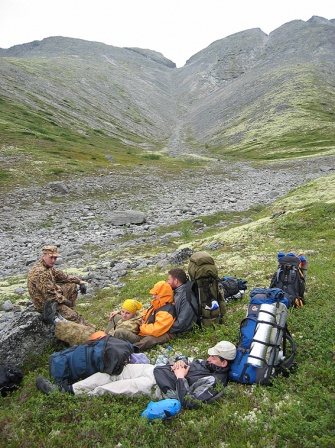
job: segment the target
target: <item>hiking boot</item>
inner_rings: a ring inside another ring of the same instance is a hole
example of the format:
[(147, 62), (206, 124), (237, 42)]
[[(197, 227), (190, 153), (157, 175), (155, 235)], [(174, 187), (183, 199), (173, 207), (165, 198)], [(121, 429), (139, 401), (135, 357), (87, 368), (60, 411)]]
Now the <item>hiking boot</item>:
[(58, 387), (50, 382), (48, 379), (42, 376), (38, 376), (36, 380), (36, 386), (38, 390), (44, 394), (48, 395), (49, 393), (53, 393), (57, 391), (58, 389)]
[(62, 393), (66, 393), (68, 392), (73, 393), (73, 389), (69, 385), (67, 380), (64, 380), (56, 384), (56, 385), (52, 383), (46, 378), (42, 376), (39, 376), (36, 380), (36, 386), (38, 390), (45, 394), (53, 393), (57, 391), (61, 392)]
[(52, 299), (47, 299), (44, 304), (43, 309), (43, 320), (45, 323), (52, 324), (54, 323), (54, 320), (56, 316), (56, 310), (58, 303), (55, 301), (50, 300)]

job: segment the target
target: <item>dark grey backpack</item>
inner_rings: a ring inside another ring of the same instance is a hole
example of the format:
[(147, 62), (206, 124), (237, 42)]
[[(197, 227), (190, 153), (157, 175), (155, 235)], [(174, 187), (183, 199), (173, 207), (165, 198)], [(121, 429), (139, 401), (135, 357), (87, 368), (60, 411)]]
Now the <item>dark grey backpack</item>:
[(6, 364), (4, 365), (0, 365), (0, 386), (1, 396), (6, 396), (10, 392), (14, 391), (21, 382), (23, 378), (23, 373), (18, 369), (10, 365)]

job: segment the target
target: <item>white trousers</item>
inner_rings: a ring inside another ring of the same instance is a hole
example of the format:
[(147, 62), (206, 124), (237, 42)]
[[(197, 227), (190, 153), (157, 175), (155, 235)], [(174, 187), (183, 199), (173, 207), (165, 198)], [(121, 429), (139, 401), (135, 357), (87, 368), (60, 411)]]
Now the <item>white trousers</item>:
[(98, 372), (87, 378), (72, 385), (75, 395), (83, 394), (96, 395), (101, 395), (106, 393), (115, 394), (122, 394), (130, 397), (139, 394), (146, 394), (150, 397), (151, 389), (156, 383), (153, 373), (154, 365), (148, 364), (127, 364), (120, 375), (111, 375), (104, 373)]

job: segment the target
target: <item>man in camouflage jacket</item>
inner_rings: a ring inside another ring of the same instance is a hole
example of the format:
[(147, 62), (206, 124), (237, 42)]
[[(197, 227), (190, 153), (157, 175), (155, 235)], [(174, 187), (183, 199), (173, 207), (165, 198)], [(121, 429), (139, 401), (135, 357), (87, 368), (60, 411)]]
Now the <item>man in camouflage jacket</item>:
[(56, 246), (44, 246), (42, 249), (42, 256), (31, 269), (28, 275), (27, 285), (31, 299), (36, 310), (42, 312), (46, 300), (49, 299), (58, 303), (56, 310), (62, 316), (66, 319), (81, 324), (88, 325), (85, 320), (74, 308), (78, 293), (77, 284), (83, 293), (86, 292), (85, 282), (75, 276), (69, 275), (62, 271), (54, 268), (57, 258), (59, 254)]

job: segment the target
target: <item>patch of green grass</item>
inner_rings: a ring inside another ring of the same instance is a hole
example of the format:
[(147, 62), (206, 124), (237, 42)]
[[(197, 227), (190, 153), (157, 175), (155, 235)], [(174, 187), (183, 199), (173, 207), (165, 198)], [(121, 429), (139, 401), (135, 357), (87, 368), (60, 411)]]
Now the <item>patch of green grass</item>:
[(160, 160), (161, 156), (158, 154), (144, 154), (142, 157), (146, 159), (153, 160)]
[(9, 172), (5, 170), (0, 170), (0, 182), (5, 181), (11, 176), (10, 172)]
[[(0, 156), (3, 162), (0, 174), (0, 191), (5, 192), (16, 187), (25, 187), (34, 182), (42, 184), (55, 180), (66, 180), (70, 177), (81, 176), (100, 175), (112, 171), (128, 173), (141, 166), (156, 167), (162, 170), (161, 177), (178, 175), (187, 168), (197, 169), (204, 165), (202, 161), (190, 159), (180, 160), (172, 159), (163, 154), (147, 153), (134, 146), (130, 147), (120, 139), (106, 134), (104, 130), (91, 129), (84, 125), (80, 126), (82, 133), (77, 133), (77, 126), (72, 127), (70, 120), (66, 125), (54, 122), (59, 112), (50, 106), (45, 112), (45, 105), (41, 103), (41, 109), (32, 109), (27, 105), (15, 104), (2, 97), (2, 106), (0, 110), (0, 136), (2, 144), (0, 148)], [(127, 135), (126, 131), (121, 129), (122, 139), (137, 140), (135, 135)], [(146, 142), (158, 152), (162, 150), (162, 143)], [(115, 162), (111, 163), (107, 156), (111, 156)]]
[(181, 224), (180, 228), (183, 240), (186, 242), (191, 240), (192, 234), (192, 227), (190, 223), (186, 221)]

